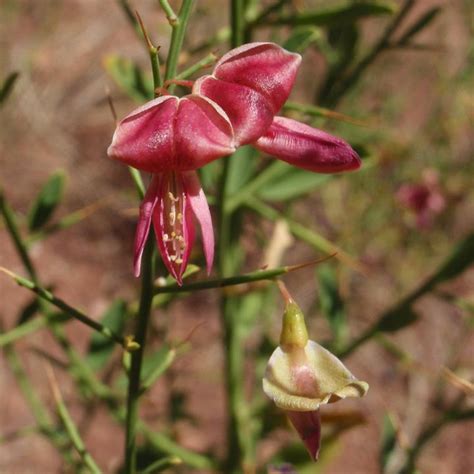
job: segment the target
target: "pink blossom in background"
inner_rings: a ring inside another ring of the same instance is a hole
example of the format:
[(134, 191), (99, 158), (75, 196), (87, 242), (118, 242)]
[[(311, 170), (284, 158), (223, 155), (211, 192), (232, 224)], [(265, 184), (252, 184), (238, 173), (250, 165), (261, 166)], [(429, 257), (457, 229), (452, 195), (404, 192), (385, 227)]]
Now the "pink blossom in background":
[(403, 184), (398, 190), (396, 194), (397, 200), (404, 206), (411, 210), (416, 215), (416, 226), (420, 229), (425, 229), (431, 226), (436, 216), (444, 210), (446, 206), (446, 199), (439, 184), (439, 177), (437, 171), (432, 169), (425, 169), (422, 174), (421, 182), (413, 184)]
[(291, 119), (276, 116), (290, 95), (301, 60), (299, 54), (291, 53), (272, 43), (251, 43), (230, 51), (218, 61), (212, 75), (207, 75), (195, 81), (191, 95), (182, 98), (166, 95), (153, 100), (132, 112), (119, 123), (108, 151), (108, 156), (135, 168), (152, 174), (152, 179), (141, 207), (135, 241), (134, 272), (139, 276), (141, 258), (150, 227), (153, 223), (160, 253), (168, 270), (180, 284), (187, 265), (195, 234), (194, 217), (199, 222), (208, 272), (212, 266), (214, 254), (214, 237), (210, 212), (196, 173), (197, 169), (214, 160), (232, 154), (240, 145), (251, 144), (258, 149), (290, 164), (313, 172), (332, 173), (360, 168), (360, 159), (348, 143), (327, 133)]

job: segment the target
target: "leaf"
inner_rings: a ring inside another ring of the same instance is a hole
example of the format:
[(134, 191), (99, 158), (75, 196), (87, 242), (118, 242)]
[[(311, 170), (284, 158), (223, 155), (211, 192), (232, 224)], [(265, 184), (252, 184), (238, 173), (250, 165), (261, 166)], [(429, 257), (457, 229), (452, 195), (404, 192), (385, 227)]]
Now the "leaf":
[(425, 13), (418, 18), (418, 20), (413, 23), (397, 42), (399, 44), (405, 44), (416, 35), (424, 29), (429, 26), (442, 10), (442, 7), (433, 7), (425, 12)]
[(281, 169), (280, 173), (274, 176), (272, 180), (268, 182), (260, 189), (256, 193), (259, 198), (268, 201), (285, 201), (297, 198), (313, 190), (332, 179), (332, 176), (328, 175), (313, 173), (293, 167), (283, 162), (277, 162)]
[(321, 29), (311, 26), (308, 27), (303, 27), (295, 28), (292, 32), (290, 36), (283, 45), (283, 48), (290, 51), (299, 53), (303, 53), (311, 44), (321, 38)]
[(146, 76), (142, 70), (131, 60), (115, 55), (110, 55), (106, 57), (104, 62), (105, 68), (109, 74), (119, 86), (123, 89), (126, 94), (137, 102), (142, 103), (152, 99), (154, 95), (153, 79), (149, 76)]
[(230, 161), (228, 170), (226, 194), (231, 195), (240, 189), (243, 185), (247, 183), (254, 174), (258, 163), (257, 157), (259, 152), (254, 148), (248, 145), (239, 148), (230, 158)]
[(24, 306), (19, 315), (17, 321), (16, 325), (18, 326), (23, 324), (30, 320), (40, 309), (39, 302), (38, 298), (34, 298), (28, 303)]
[(343, 342), (347, 333), (347, 322), (345, 306), (338, 289), (338, 285), (337, 276), (334, 267), (330, 265), (320, 265), (316, 271), (319, 282), (319, 298), (321, 309), (328, 321), (332, 331), (334, 339), (334, 343), (337, 348)]
[(11, 93), (15, 84), (15, 83), (19, 77), (19, 73), (17, 72), (12, 72), (7, 76), (2, 85), (0, 89), (0, 104), (1, 104), (6, 101), (6, 100)]
[(397, 9), (397, 5), (391, 1), (363, 1), (355, 3), (345, 4), (323, 10), (310, 11), (294, 15), (282, 16), (278, 17), (274, 20), (268, 22), (283, 25), (301, 26), (303, 25), (322, 26), (328, 26), (348, 24), (353, 23), (360, 19), (368, 17), (393, 14)]
[(389, 414), (386, 414), (383, 421), (383, 425), (381, 439), (381, 443), (379, 457), (380, 472), (385, 472), (389, 459), (397, 444), (396, 429), (393, 423), (392, 418)]
[[(99, 332), (94, 332), (91, 337), (87, 354), (87, 361), (91, 368), (97, 370), (101, 368), (105, 365), (116, 345), (116, 342), (103, 336)], [(101, 323), (117, 334), (122, 334), (127, 316), (127, 310), (125, 302), (119, 299), (112, 303), (100, 319)]]
[[(143, 379), (145, 380), (151, 376), (155, 374), (155, 380), (168, 368), (169, 364), (168, 362), (169, 358), (169, 354), (172, 349), (167, 345), (165, 345), (153, 353), (147, 356), (148, 357), (144, 360), (143, 369)], [(164, 370), (160, 370), (161, 367)]]
[(28, 214), (28, 227), (30, 231), (37, 231), (46, 224), (49, 220), (60, 201), (62, 197), (65, 180), (65, 176), (63, 172), (57, 172), (50, 176), (50, 177), (40, 191), (36, 199), (33, 203)]

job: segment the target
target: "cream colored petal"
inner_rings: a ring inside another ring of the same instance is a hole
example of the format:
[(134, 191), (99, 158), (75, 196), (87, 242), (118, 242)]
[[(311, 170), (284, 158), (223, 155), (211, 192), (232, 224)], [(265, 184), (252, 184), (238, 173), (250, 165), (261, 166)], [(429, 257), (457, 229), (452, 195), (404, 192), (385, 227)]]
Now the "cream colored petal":
[(330, 403), (348, 397), (361, 397), (368, 391), (368, 384), (357, 380), (343, 364), (340, 360), (318, 344), (309, 340), (301, 353), (289, 351), (285, 352), (281, 348), (277, 348), (272, 355), (267, 366), (263, 382), (263, 389), (267, 396), (273, 400), (277, 406), (285, 410), (304, 411), (312, 411), (318, 409), (320, 404)]

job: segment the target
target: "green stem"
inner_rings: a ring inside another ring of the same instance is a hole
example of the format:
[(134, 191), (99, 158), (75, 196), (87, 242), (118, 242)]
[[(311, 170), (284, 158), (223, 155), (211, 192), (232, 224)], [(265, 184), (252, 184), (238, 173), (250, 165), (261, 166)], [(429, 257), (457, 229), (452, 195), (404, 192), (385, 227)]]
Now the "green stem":
[(320, 97), (320, 102), (332, 106), (336, 105), (339, 100), (352, 88), (357, 84), (365, 70), (375, 61), (380, 54), (390, 46), (390, 39), (395, 31), (414, 6), (417, 0), (405, 0), (405, 2), (394, 19), (390, 23), (372, 49), (360, 61), (354, 68), (350, 74), (338, 84), (335, 87), (327, 97)]
[(52, 388), (55, 391), (56, 405), (59, 416), (74, 447), (81, 458), (85, 466), (89, 469), (92, 474), (101, 474), (102, 472), (86, 448), (77, 428), (68, 410), (59, 393), (59, 390), (56, 385)]
[(127, 403), (126, 426), (125, 455), (125, 474), (136, 474), (136, 437), (138, 417), (138, 407), (140, 395), (140, 385), (142, 365), (145, 347), (147, 327), (150, 315), (153, 295), (153, 286), (154, 270), (153, 266), (154, 236), (153, 232), (150, 232), (145, 248), (144, 254), (142, 260), (142, 281), (140, 301), (134, 337), (134, 341), (139, 345), (138, 349), (131, 354), (131, 364), (129, 376), (129, 381)]
[(166, 64), (165, 81), (172, 79), (176, 76), (177, 67), (180, 53), (184, 39), (186, 29), (192, 8), (195, 0), (183, 0), (182, 5), (177, 20), (172, 26), (172, 33), (170, 47)]
[(244, 0), (231, 0), (231, 17), (230, 21), (231, 25), (231, 47), (234, 48), (240, 46), (244, 42), (245, 28), (245, 7)]
[(187, 79), (197, 72), (204, 68), (208, 67), (216, 62), (217, 57), (215, 53), (210, 53), (202, 59), (185, 70), (176, 76), (175, 79), (180, 80)]
[[(80, 311), (55, 296), (49, 291), (32, 281), (17, 275), (10, 271), (0, 267), (0, 271), (2, 271), (13, 279), (19, 285), (30, 290), (39, 296), (43, 300), (52, 304), (63, 311), (68, 315), (78, 320), (101, 334), (105, 337), (127, 348), (127, 343), (124, 338), (116, 334), (109, 328), (90, 318)], [(49, 319), (54, 318), (54, 316), (50, 315)]]
[(170, 5), (167, 0), (159, 0), (159, 2), (167, 17), (168, 21), (170, 25), (174, 25), (177, 21), (178, 19), (175, 12), (174, 11)]

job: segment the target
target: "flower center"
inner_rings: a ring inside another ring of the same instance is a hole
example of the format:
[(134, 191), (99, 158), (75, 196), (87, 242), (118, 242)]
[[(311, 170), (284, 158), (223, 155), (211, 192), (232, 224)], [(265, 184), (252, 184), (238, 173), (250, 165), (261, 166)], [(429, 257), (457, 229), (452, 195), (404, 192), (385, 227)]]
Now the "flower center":
[(179, 265), (183, 264), (183, 257), (186, 246), (186, 239), (184, 222), (186, 206), (186, 196), (184, 192), (181, 180), (176, 177), (175, 173), (170, 173), (165, 178), (166, 181), (163, 198), (163, 240), (169, 260), (172, 264)]

